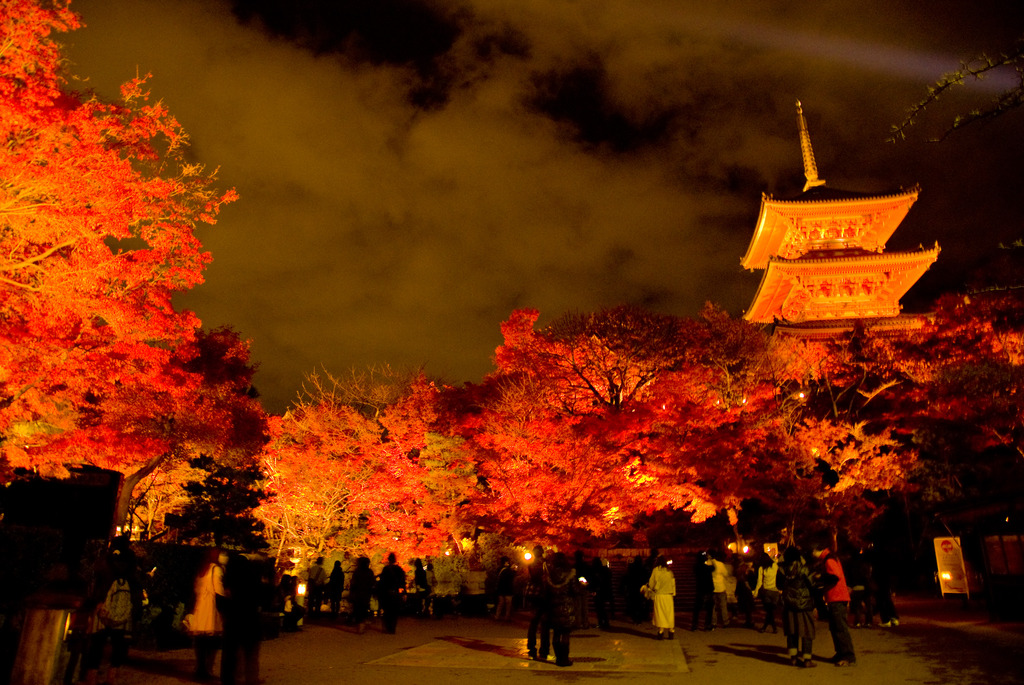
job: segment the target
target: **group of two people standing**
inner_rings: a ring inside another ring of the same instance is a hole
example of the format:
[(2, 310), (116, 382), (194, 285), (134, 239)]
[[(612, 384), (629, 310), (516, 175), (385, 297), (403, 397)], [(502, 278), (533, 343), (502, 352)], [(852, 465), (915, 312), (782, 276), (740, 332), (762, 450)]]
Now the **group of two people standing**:
[(341, 602), (345, 584), (345, 573), (340, 560), (334, 562), (333, 569), (329, 573), (324, 565), (324, 557), (318, 557), (307, 573), (310, 615), (319, 617), (322, 613), (323, 604), (328, 604), (332, 618), (337, 618), (341, 608)]
[(207, 552), (194, 581), (195, 604), (186, 629), (193, 636), (196, 661), (196, 679), (203, 680), (211, 678), (217, 651), (221, 651), (220, 681), (225, 685), (234, 684), (241, 664), (241, 677), (247, 685), (256, 685), (259, 681), (259, 654), (262, 635), (261, 606), (264, 602), (262, 577), (256, 565), (243, 554), (231, 554), (215, 547)]
[[(556, 552), (546, 558), (543, 547), (537, 545), (533, 551), (533, 558), (529, 570), (527, 596), (532, 603), (534, 612), (529, 625), (527, 639), (527, 651), (530, 658), (546, 662), (551, 651), (555, 652), (555, 665), (565, 667), (573, 665), (569, 657), (571, 631), (580, 627), (586, 627), (581, 617), (580, 598), (588, 595), (587, 580), (563, 552)], [(659, 629), (658, 638), (674, 637), (675, 620), (674, 615), (675, 579), (664, 556), (658, 556), (644, 591), (654, 603), (654, 625)], [(607, 615), (602, 619), (599, 611), (599, 627), (608, 628)], [(610, 579), (606, 582), (610, 588)]]
[(838, 667), (851, 666), (857, 662), (847, 617), (850, 594), (841, 562), (828, 546), (820, 545), (813, 549), (812, 558), (817, 561), (813, 565), (796, 545), (786, 548), (780, 565), (770, 558), (760, 564), (755, 592), (761, 594), (765, 609), (765, 620), (761, 633), (770, 628), (775, 632), (775, 610), (781, 604), (783, 629), (787, 642), (787, 652), (792, 665), (803, 668), (816, 666), (813, 656), (813, 642), (816, 636), (815, 610), (820, 607), (826, 616), (835, 651), (832, 661)]
[(528, 629), (528, 655), (535, 660), (547, 661), (550, 651), (554, 652), (556, 665), (563, 667), (571, 666), (573, 662), (569, 658), (571, 632), (578, 624), (578, 604), (576, 596), (579, 591), (575, 568), (564, 553), (558, 552), (545, 559), (543, 547), (538, 546), (533, 549), (533, 558), (529, 570), (529, 582), (527, 594), (535, 610)]

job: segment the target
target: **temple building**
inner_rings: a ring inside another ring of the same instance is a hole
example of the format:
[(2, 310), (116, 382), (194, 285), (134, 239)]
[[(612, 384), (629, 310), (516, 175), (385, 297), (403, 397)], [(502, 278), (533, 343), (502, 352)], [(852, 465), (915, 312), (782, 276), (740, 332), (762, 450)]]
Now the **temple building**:
[(801, 104), (797, 102), (800, 140), (806, 183), (801, 194), (790, 200), (781, 200), (763, 194), (755, 232), (741, 265), (748, 270), (764, 270), (762, 280), (744, 318), (752, 322), (776, 324), (776, 331), (806, 337), (823, 337), (850, 330), (858, 320), (874, 328), (904, 329), (920, 325), (920, 318), (902, 314), (899, 300), (939, 256), (939, 246), (908, 252), (885, 252), (885, 246), (916, 200), (921, 188), (900, 189), (878, 195), (827, 188), (819, 177)]

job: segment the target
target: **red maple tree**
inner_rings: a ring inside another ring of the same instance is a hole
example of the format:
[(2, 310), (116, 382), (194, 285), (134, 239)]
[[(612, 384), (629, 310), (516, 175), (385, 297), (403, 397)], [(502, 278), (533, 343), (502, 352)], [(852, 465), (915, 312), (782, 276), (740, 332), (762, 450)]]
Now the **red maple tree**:
[(541, 330), (533, 329), (539, 314), (531, 310), (516, 311), (502, 327), (505, 342), (496, 353), (497, 370), (467, 398), (461, 433), (487, 486), (474, 498), (477, 515), (493, 528), (512, 537), (582, 542), (593, 537), (626, 532), (643, 536), (633, 529), (637, 514), (670, 507), (689, 511), (695, 521), (702, 521), (735, 501), (732, 479), (743, 462), (742, 439), (759, 396), (772, 394), (753, 367), (753, 350), (764, 343), (756, 329), (709, 306), (698, 320), (687, 320), (621, 307), (588, 315), (570, 315)]
[(161, 103), (149, 103), (143, 77), (124, 84), (120, 103), (108, 103), (70, 88), (60, 47), (52, 34), (78, 28), (78, 18), (62, 3), (2, 0), (0, 9), (0, 140), (0, 313), (5, 321), (0, 333), (0, 473), (7, 480), (16, 470), (47, 476), (65, 476), (67, 466), (83, 462), (112, 467), (129, 474), (146, 474), (185, 444), (212, 446), (227, 429), (223, 424), (209, 430), (203, 413), (221, 414), (219, 421), (236, 411), (258, 415), (251, 406), (211, 409), (215, 392), (206, 369), (193, 368), (205, 358), (202, 347), (218, 336), (196, 338), (200, 322), (192, 312), (176, 310), (171, 297), (200, 283), (209, 257), (194, 234), (198, 223), (213, 223), (220, 208), (235, 196), (213, 188), (214, 175), (186, 159), (187, 136)]
[(257, 511), (266, 526), (277, 554), (282, 557), (288, 549), (297, 549), (311, 559), (335, 548), (358, 554), (388, 548), (403, 558), (440, 553), (451, 536), (460, 534), (463, 526), (458, 509), (474, 479), (461, 457), (441, 435), (432, 432), (438, 390), (422, 376), (400, 380), (389, 373), (382, 377), (372, 374), (344, 380), (328, 375), (310, 374), (303, 397), (283, 418), (274, 420), (274, 438), (264, 454), (269, 499)]
[(842, 530), (853, 539), (863, 538), (883, 509), (884, 495), (906, 489), (917, 455), (910, 428), (916, 408), (906, 399), (915, 382), (900, 365), (898, 347), (905, 334), (879, 333), (858, 325), (852, 332), (823, 340), (781, 337), (771, 350), (776, 361), (776, 405), (772, 425), (761, 446), (751, 445), (751, 450), (761, 464), (748, 496), (760, 501), (782, 521), (781, 526), (791, 538), (800, 533), (828, 533), (835, 539)]

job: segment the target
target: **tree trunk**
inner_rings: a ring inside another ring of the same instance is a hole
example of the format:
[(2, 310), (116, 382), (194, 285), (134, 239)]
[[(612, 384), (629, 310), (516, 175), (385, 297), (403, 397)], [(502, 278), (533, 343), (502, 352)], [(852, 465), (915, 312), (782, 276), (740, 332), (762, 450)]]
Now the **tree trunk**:
[(744, 543), (738, 527), (738, 511), (733, 507), (729, 507), (728, 510), (730, 522), (736, 546), (737, 554), (742, 555)]
[(124, 477), (119, 490), (115, 512), (114, 524), (123, 531), (127, 520), (133, 490), (142, 480), (156, 469), (170, 454), (164, 453), (153, 457), (138, 470)]

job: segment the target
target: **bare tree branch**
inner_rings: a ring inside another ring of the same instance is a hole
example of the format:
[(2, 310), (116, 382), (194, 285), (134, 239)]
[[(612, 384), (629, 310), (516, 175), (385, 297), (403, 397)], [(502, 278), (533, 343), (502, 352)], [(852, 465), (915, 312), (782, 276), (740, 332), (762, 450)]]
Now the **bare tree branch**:
[(936, 141), (942, 140), (954, 131), (974, 122), (999, 116), (1024, 104), (1024, 37), (1022, 37), (1010, 51), (994, 56), (982, 55), (968, 62), (962, 62), (960, 68), (945, 75), (927, 88), (926, 96), (911, 108), (902, 122), (893, 126), (889, 141), (894, 142), (905, 139), (909, 128), (917, 123), (925, 110), (949, 92), (953, 87), (963, 85), (968, 81), (981, 81), (995, 70), (1013, 68), (1016, 73), (1016, 83), (993, 99), (987, 105), (956, 116), (952, 123)]

